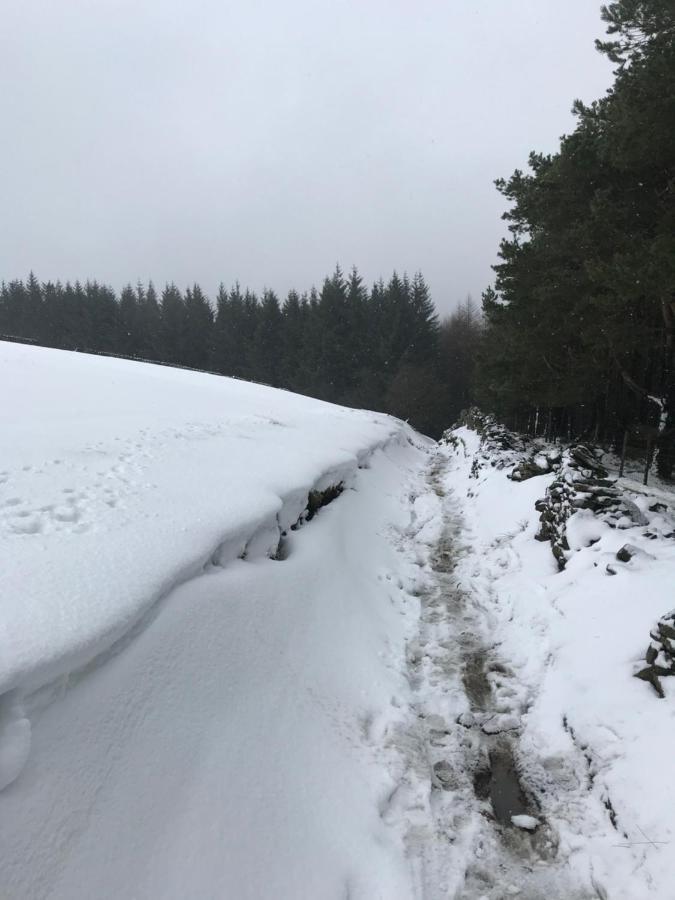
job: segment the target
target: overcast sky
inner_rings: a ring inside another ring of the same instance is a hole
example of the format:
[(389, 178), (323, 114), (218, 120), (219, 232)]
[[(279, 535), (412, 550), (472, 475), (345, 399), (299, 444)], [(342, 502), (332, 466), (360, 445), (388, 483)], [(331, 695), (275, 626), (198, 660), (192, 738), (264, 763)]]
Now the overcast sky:
[(595, 0), (382, 0), (3, 0), (0, 30), (0, 278), (25, 277), (32, 268), (41, 279), (96, 279), (116, 286), (151, 278), (160, 286), (170, 279), (183, 287), (196, 280), (212, 295), (221, 281), (286, 292), (291, 285), (306, 290), (340, 263), (346, 268), (355, 263), (369, 282), (393, 270), (423, 270), (440, 311), (448, 311), (469, 292), (478, 297), (491, 278), (504, 210), (492, 180), (526, 164), (529, 150), (554, 151), (559, 136), (573, 127), (572, 99), (594, 100), (610, 86), (611, 69), (592, 44), (603, 32)]

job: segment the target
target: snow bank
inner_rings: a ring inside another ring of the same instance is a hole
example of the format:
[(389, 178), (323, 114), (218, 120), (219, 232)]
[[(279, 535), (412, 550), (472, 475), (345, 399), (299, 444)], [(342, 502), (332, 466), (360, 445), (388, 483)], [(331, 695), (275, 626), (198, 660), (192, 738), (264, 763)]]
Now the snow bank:
[[(401, 425), (384, 416), (348, 410), (261, 386), (163, 367), (1, 343), (0, 370), (7, 392), (0, 411), (1, 458), (0, 569), (2, 579), (4, 647), (0, 671), (0, 694), (19, 684), (34, 686), (84, 663), (128, 630), (157, 598), (201, 569), (215, 554), (221, 564), (243, 553), (257, 531), (289, 527), (304, 507), (308, 491), (317, 484), (342, 480), (355, 472), (359, 459), (397, 434)], [(253, 542), (252, 552), (266, 553), (265, 540)]]
[[(0, 573), (3, 595), (0, 719), (0, 874), (3, 897), (61, 900), (121, 898), (334, 898), (410, 900), (415, 892), (402, 836), (380, 814), (396, 785), (389, 736), (410, 713), (405, 646), (418, 627), (419, 602), (414, 593), (418, 568), (404, 538), (410, 525), (409, 491), (420, 478), (426, 444), (403, 424), (385, 416), (349, 410), (261, 386), (161, 367), (4, 344), (0, 346), (0, 369), (12, 389), (0, 412), (2, 440)], [(309, 501), (314, 512), (322, 491), (340, 484), (345, 490), (303, 528), (291, 529)]]
[(8, 783), (20, 770), (27, 738), (21, 698), (47, 684), (78, 671), (113, 647), (146, 619), (171, 589), (213, 564), (221, 566), (240, 556), (252, 557), (273, 554), (281, 532), (289, 528), (305, 507), (309, 490), (350, 480), (374, 449), (402, 436), (402, 424), (386, 416), (346, 409), (259, 385), (158, 366), (0, 342), (0, 373), (5, 390), (0, 416), (0, 586), (2, 598), (0, 673), (0, 782)]

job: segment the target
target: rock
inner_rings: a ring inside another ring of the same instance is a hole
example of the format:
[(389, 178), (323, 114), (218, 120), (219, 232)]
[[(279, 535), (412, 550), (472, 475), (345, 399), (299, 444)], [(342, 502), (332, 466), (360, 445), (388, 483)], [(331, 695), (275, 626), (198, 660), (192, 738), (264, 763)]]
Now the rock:
[(600, 464), (592, 451), (587, 447), (583, 445), (577, 445), (570, 449), (569, 453), (571, 458), (581, 467), (596, 473), (604, 479), (607, 475), (607, 470)]
[(650, 643), (645, 655), (645, 659), (646, 663), (650, 666), (654, 663), (657, 657), (659, 652), (658, 647), (654, 643)]
[(565, 552), (559, 544), (554, 544), (552, 547), (552, 552), (558, 564), (560, 570), (562, 571), (565, 567), (567, 561), (566, 559)]
[(668, 507), (665, 503), (657, 502), (649, 507), (649, 511), (657, 513), (664, 512), (668, 511)]
[(651, 684), (654, 688), (659, 698), (663, 699), (665, 695), (658, 676), (651, 665), (635, 673), (635, 677)]
[(611, 575), (613, 575), (612, 576), (617, 574), (616, 570), (612, 566), (608, 564), (606, 567), (606, 574)]
[(658, 631), (661, 637), (671, 640), (675, 640), (675, 628), (662, 620), (657, 623)]
[(652, 664), (651, 668), (655, 675), (664, 677), (673, 675), (674, 673), (672, 666), (662, 664), (667, 662), (662, 653), (658, 655), (661, 657), (660, 662)]
[(620, 561), (626, 563), (630, 561), (634, 557), (638, 551), (635, 547), (629, 544), (625, 544), (616, 554), (616, 558)]
[(521, 482), (543, 474), (541, 469), (532, 461), (525, 460), (515, 466), (511, 473), (510, 477), (512, 481)]

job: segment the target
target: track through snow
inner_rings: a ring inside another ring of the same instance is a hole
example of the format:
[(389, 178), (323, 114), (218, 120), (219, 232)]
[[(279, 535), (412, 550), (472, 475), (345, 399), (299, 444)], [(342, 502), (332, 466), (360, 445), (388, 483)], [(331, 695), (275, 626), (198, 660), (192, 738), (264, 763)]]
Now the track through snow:
[[(397, 727), (393, 742), (400, 753), (398, 781), (383, 810), (383, 817), (402, 833), (414, 875), (415, 896), (427, 900), (501, 900), (510, 896), (528, 900), (590, 900), (604, 895), (585, 877), (579, 878), (559, 851), (557, 834), (541, 814), (535, 793), (524, 784), (521, 774), (528, 762), (518, 740), (521, 720), (530, 702), (529, 693), (500, 654), (496, 634), (495, 597), (480, 590), (493, 574), (481, 564), (482, 547), (462, 515), (464, 500), (454, 486), (453, 458), (441, 449), (432, 456), (427, 471), (427, 489), (412, 497), (413, 517), (408, 537), (418, 545), (420, 616), (419, 634), (408, 644), (408, 670), (414, 716)], [(503, 569), (518, 567), (518, 555), (509, 549), (509, 534), (500, 537)]]

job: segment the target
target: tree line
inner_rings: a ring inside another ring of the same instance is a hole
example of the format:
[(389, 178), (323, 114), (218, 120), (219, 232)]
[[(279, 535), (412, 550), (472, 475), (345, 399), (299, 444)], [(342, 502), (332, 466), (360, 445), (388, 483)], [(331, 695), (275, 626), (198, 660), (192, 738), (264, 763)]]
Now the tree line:
[(0, 335), (30, 340), (44, 346), (129, 357), (189, 367), (281, 387), (336, 403), (385, 411), (407, 419), (426, 434), (438, 435), (458, 413), (463, 401), (453, 387), (452, 364), (445, 351), (451, 323), (440, 324), (424, 277), (417, 273), (412, 279), (394, 273), (386, 283), (381, 280), (368, 289), (355, 268), (346, 276), (338, 266), (320, 289), (301, 294), (292, 289), (282, 302), (273, 290), (265, 290), (261, 297), (236, 285), (229, 289), (221, 286), (213, 303), (197, 284), (183, 291), (170, 283), (159, 294), (152, 283), (126, 287), (118, 294), (111, 288), (93, 281), (85, 283), (41, 283), (35, 275), (3, 284), (0, 290)]
[(595, 44), (615, 65), (613, 86), (603, 98), (588, 105), (575, 102), (576, 127), (553, 155), (530, 154), (528, 172), (519, 171), (495, 184), (511, 206), (505, 215), (511, 235), (501, 242), (495, 283), (483, 296), (485, 327), (472, 378), (474, 399), (516, 427), (569, 436), (584, 435), (619, 446), (627, 440), (657, 453), (658, 472), (670, 479), (675, 463), (675, 7), (671, 0), (620, 0), (601, 8), (609, 39)]

